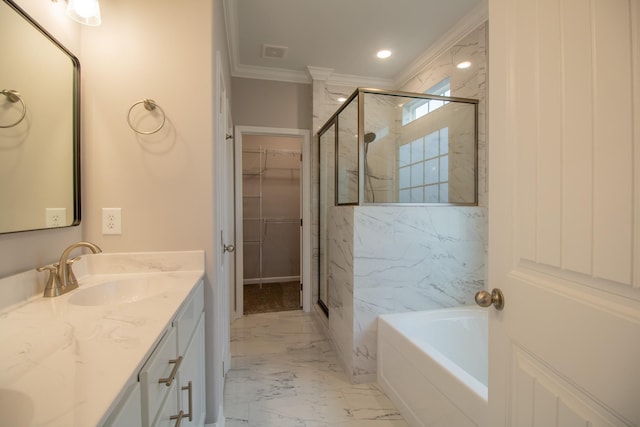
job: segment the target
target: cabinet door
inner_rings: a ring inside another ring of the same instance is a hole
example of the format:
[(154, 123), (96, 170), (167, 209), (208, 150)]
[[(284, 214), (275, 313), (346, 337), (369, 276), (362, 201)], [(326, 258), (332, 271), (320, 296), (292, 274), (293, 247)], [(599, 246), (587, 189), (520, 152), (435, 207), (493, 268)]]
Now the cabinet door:
[(179, 401), (181, 409), (186, 413), (192, 413), (191, 421), (187, 418), (183, 419), (182, 426), (196, 427), (204, 425), (206, 411), (205, 404), (205, 375), (204, 352), (204, 313), (202, 313), (195, 332), (184, 356), (184, 359), (179, 372), (179, 381), (180, 387), (179, 391), (180, 397)]
[(179, 416), (178, 398), (177, 393), (179, 389), (175, 381), (169, 388), (169, 392), (163, 404), (159, 408), (153, 427), (173, 427), (177, 425), (185, 425), (183, 424), (179, 424), (177, 419), (173, 417)]
[(204, 308), (203, 282), (201, 280), (200, 282), (187, 304), (183, 308), (174, 321), (173, 324), (177, 331), (178, 350), (178, 354), (185, 355), (187, 347), (191, 340), (192, 335), (195, 331), (199, 320)]
[(142, 409), (142, 425), (145, 427), (152, 425), (157, 413), (168, 393), (170, 393), (168, 385), (175, 384), (177, 377), (177, 371), (174, 379), (169, 383), (168, 381), (175, 369), (181, 365), (182, 359), (176, 356), (177, 341), (175, 328), (171, 328), (167, 333), (158, 346), (143, 368), (139, 376), (141, 385)]

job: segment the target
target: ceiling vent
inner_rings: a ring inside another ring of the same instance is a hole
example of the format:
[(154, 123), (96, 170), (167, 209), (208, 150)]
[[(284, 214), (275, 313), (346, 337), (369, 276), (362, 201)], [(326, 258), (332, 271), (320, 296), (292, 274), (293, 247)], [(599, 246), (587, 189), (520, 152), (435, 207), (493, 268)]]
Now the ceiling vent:
[(267, 58), (284, 59), (286, 58), (287, 54), (288, 47), (272, 45), (267, 44), (263, 44), (262, 54), (263, 58)]

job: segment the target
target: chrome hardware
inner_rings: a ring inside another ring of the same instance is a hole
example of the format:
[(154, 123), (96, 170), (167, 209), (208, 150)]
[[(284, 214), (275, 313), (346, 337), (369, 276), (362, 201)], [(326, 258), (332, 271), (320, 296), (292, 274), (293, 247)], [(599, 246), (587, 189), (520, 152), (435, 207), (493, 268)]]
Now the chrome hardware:
[(10, 90), (4, 89), (5, 90), (0, 90), (0, 94), (5, 96), (9, 102), (14, 103), (20, 102), (21, 106), (21, 114), (19, 119), (13, 123), (0, 125), (0, 128), (10, 128), (15, 126), (22, 122), (25, 117), (27, 112), (26, 105), (21, 96), (20, 93), (14, 90)]
[(181, 387), (181, 390), (188, 390), (188, 413), (183, 415), (189, 418), (189, 421), (193, 421), (193, 410), (192, 391), (193, 393), (192, 381), (189, 381), (187, 386), (185, 386)]
[(501, 311), (504, 307), (504, 297), (500, 289), (494, 288), (491, 293), (484, 291), (480, 291), (475, 294), (475, 300), (478, 305), (484, 307), (488, 307), (493, 304), (494, 308)]
[(192, 383), (193, 382), (189, 381), (187, 386), (182, 386), (180, 390), (188, 390), (188, 413), (186, 413), (182, 409), (178, 414), (174, 416), (170, 416), (170, 420), (176, 420), (176, 423), (174, 427), (180, 427), (183, 418), (188, 418), (189, 422), (193, 421), (193, 414), (192, 391)]
[(168, 387), (172, 384), (173, 380), (174, 380), (183, 358), (184, 357), (180, 356), (176, 359), (173, 359), (169, 360), (168, 364), (174, 364), (174, 366), (169, 376), (170, 377), (159, 379), (158, 383), (163, 383)]
[[(162, 108), (152, 99), (144, 99), (134, 103), (129, 109), (127, 116), (127, 121), (131, 129), (135, 132), (139, 134), (145, 135), (149, 135), (154, 134), (161, 130), (164, 125), (166, 121), (166, 114)], [(142, 104), (145, 110), (151, 112), (158, 110), (162, 116), (161, 122), (157, 128), (151, 130), (145, 131), (138, 129), (132, 124), (131, 117), (132, 110), (138, 105)]]
[(77, 248), (81, 247), (85, 247), (91, 250), (92, 254), (100, 253), (103, 251), (96, 245), (89, 242), (78, 242), (71, 245), (64, 250), (59, 261), (57, 274), (59, 278), (59, 283), (62, 289), (62, 294), (78, 287), (77, 279), (75, 277), (72, 270), (72, 264), (76, 259), (69, 260), (68, 258), (71, 252)]
[(182, 410), (181, 410), (178, 415), (172, 416), (170, 416), (170, 420), (177, 420), (174, 426), (175, 427), (179, 427), (181, 426), (182, 418), (185, 417), (184, 411)]
[(223, 245), (224, 252), (228, 252), (231, 253), (235, 251), (235, 246), (231, 244), (232, 245), (228, 245), (224, 244)]
[(42, 267), (38, 267), (36, 270), (40, 272), (48, 271), (49, 273), (44, 291), (44, 296), (53, 297), (60, 295), (61, 287), (59, 283), (59, 278), (57, 274), (58, 267), (58, 263), (50, 264)]
[(58, 263), (53, 264), (38, 268), (37, 271), (41, 272), (46, 271), (50, 272), (44, 292), (44, 297), (55, 297), (66, 293), (74, 289), (78, 288), (78, 282), (71, 265), (76, 261), (80, 259), (80, 257), (69, 259), (70, 253), (77, 248), (82, 247), (86, 247), (90, 249), (93, 254), (100, 253), (103, 251), (96, 245), (89, 242), (79, 242), (69, 246), (64, 250)]

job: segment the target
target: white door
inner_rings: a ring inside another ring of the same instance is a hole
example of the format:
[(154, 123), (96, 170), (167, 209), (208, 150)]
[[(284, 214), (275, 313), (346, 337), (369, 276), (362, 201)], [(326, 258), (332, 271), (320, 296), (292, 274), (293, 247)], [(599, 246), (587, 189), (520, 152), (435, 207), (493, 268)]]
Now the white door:
[[(226, 84), (219, 51), (216, 51), (216, 118), (215, 122), (216, 136), (214, 155), (215, 163), (215, 189), (214, 200), (216, 204), (216, 216), (215, 223), (217, 246), (215, 261), (216, 265), (216, 308), (214, 315), (219, 329), (215, 332), (220, 334), (220, 348), (216, 348), (216, 359), (214, 363), (220, 363), (223, 369), (222, 376), (230, 369), (230, 323), (233, 317), (234, 285), (234, 264), (235, 260), (234, 245), (234, 238), (235, 230), (233, 225), (234, 217), (233, 211), (234, 203), (233, 140), (230, 136), (230, 115)], [(220, 381), (219, 392), (221, 396), (224, 381)]]
[(502, 289), (505, 300), (504, 310), (490, 309), (489, 427), (640, 426), (640, 4), (640, 0), (490, 0), (490, 88), (489, 287)]
[[(235, 293), (235, 270), (236, 254), (235, 250), (236, 246), (235, 231), (235, 189), (234, 148), (233, 127), (231, 119), (228, 99), (225, 93), (225, 104), (223, 120), (227, 123), (225, 138), (226, 143), (222, 155), (224, 159), (224, 169), (225, 183), (224, 188), (223, 227), (221, 239), (222, 243), (224, 284), (226, 288), (226, 292), (229, 310), (226, 325), (226, 342), (230, 342), (230, 322), (236, 318), (237, 300)], [(230, 351), (227, 351), (224, 358), (225, 374), (231, 366), (230, 359)]]

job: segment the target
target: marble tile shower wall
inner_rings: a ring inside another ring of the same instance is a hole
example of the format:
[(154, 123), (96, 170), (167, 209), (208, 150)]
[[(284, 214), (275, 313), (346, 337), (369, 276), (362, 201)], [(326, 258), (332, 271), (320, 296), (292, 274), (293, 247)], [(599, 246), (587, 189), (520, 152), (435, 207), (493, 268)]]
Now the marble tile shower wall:
[[(446, 77), (450, 76), (452, 96), (479, 99), (478, 136), (478, 207), (380, 206), (335, 207), (331, 209), (329, 224), (330, 281), (329, 302), (329, 333), (342, 363), (354, 384), (372, 381), (376, 378), (377, 339), (376, 316), (385, 313), (425, 310), (473, 303), (473, 294), (484, 287), (487, 244), (486, 135), (487, 44), (488, 26), (483, 24), (428, 65), (398, 90), (412, 92), (423, 92)], [(318, 130), (339, 107), (338, 95), (348, 96), (356, 88), (329, 84), (325, 81), (314, 81), (314, 129)], [(457, 70), (454, 65), (464, 58), (473, 62), (473, 68), (466, 70)], [(317, 185), (314, 185), (314, 206), (317, 206)], [(313, 265), (317, 266), (318, 254), (316, 249)], [(312, 276), (317, 280), (317, 270)], [(315, 174), (314, 183), (319, 183)]]
[[(487, 48), (488, 24), (484, 23), (433, 61), (399, 89), (405, 91), (422, 93), (447, 77), (450, 77), (451, 96), (478, 99), (478, 206), (487, 207), (487, 175), (486, 112), (487, 90), (488, 77), (487, 72)], [(464, 60), (472, 62), (472, 67), (462, 70), (457, 69), (455, 65)]]
[(331, 210), (330, 235), (330, 270), (331, 290), (329, 302), (329, 331), (341, 361), (354, 383), (374, 381), (376, 374), (377, 350), (377, 334), (376, 317), (381, 314), (434, 309), (472, 304), (475, 292), (484, 288), (486, 251), (486, 209), (474, 207), (444, 207), (437, 209), (419, 206), (404, 207), (392, 206), (365, 206), (361, 207), (336, 207)]

